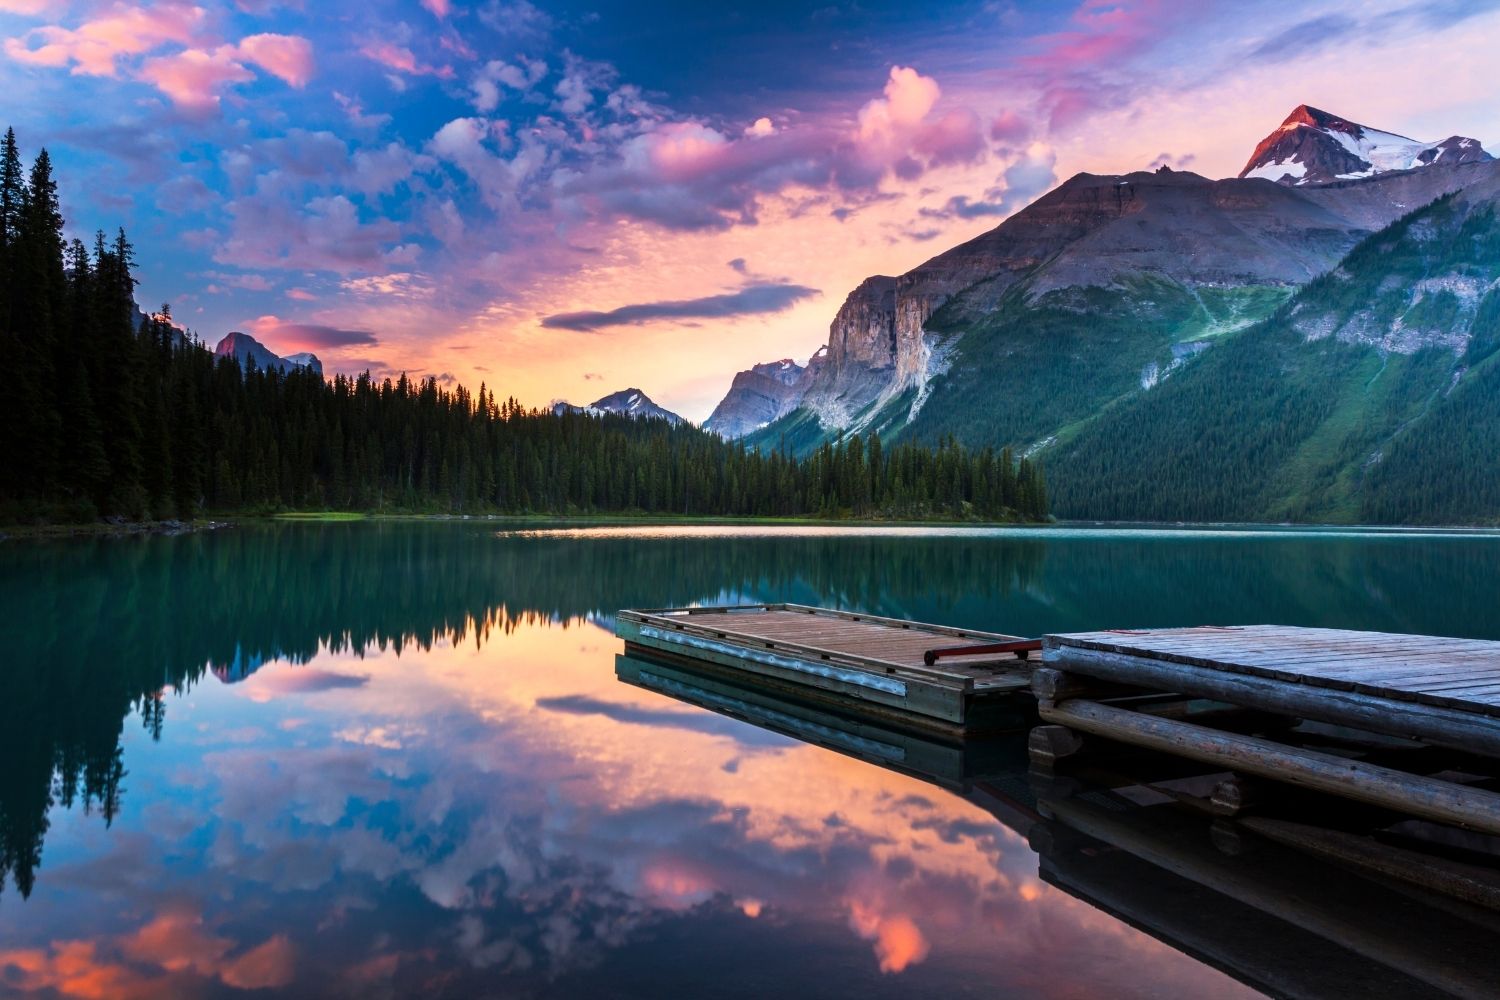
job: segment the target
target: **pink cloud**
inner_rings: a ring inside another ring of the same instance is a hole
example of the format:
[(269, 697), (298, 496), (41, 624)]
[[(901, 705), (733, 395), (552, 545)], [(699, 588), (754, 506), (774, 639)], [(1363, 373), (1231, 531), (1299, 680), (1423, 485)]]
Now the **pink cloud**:
[(222, 959), (234, 946), (231, 940), (210, 933), (204, 928), (201, 915), (186, 909), (174, 909), (160, 914), (121, 941), (120, 948), (124, 955), (134, 961), (158, 966), (169, 971), (192, 970), (204, 975), (213, 975)]
[(416, 56), (410, 48), (385, 41), (372, 40), (360, 46), (360, 54), (391, 69), (410, 75), (430, 75), (444, 80), (453, 78), (454, 72), (451, 66), (436, 66), (423, 63)]
[(986, 148), (980, 117), (970, 108), (954, 108), (921, 130), (915, 139), (914, 148), (926, 156), (931, 166), (974, 162), (985, 156)]
[(862, 108), (858, 116), (858, 136), (861, 142), (870, 145), (892, 141), (898, 134), (919, 124), (936, 103), (941, 92), (936, 81), (911, 68), (896, 66), (891, 69), (882, 98), (873, 99)]
[(990, 138), (997, 143), (1008, 144), (1025, 141), (1030, 136), (1032, 127), (1030, 122), (1012, 110), (1006, 109), (997, 114), (990, 124)]
[(627, 150), (627, 161), (633, 157), (644, 157), (645, 164), (659, 176), (668, 179), (679, 179), (700, 175), (716, 168), (730, 148), (728, 140), (716, 130), (695, 122), (674, 122), (662, 125), (634, 142), (633, 149)]
[(215, 261), (249, 269), (323, 270), (343, 274), (359, 272), (383, 272), (412, 262), (418, 252), (415, 244), (401, 243), (402, 226), (383, 217), (361, 222), (358, 208), (344, 195), (315, 197), (303, 204), (295, 204), (273, 192), (260, 192), (228, 202), (225, 207), (232, 220), (232, 234), (215, 250)]
[(235, 47), (221, 46), (211, 52), (198, 49), (186, 49), (176, 54), (148, 59), (140, 70), (140, 78), (152, 84), (181, 108), (200, 112), (216, 109), (220, 102), (220, 90), (231, 84), (254, 80), (254, 73), (237, 60)]
[(295, 950), (286, 935), (278, 934), (230, 962), (221, 970), (220, 977), (227, 985), (246, 990), (271, 988), (285, 986), (293, 979)]
[[(153, 85), (181, 108), (201, 112), (217, 108), (223, 88), (255, 79), (247, 62), (299, 89), (309, 81), (313, 70), (311, 42), (298, 36), (265, 33), (248, 36), (237, 45), (212, 43), (205, 36), (206, 13), (202, 7), (179, 3), (166, 3), (144, 8), (115, 3), (106, 12), (71, 29), (55, 25), (40, 27), (4, 41), (5, 54), (20, 63), (57, 68), (71, 67), (72, 74), (113, 77), (125, 74)], [(176, 45), (187, 47), (157, 55), (152, 54)], [(134, 69), (135, 57), (148, 57)]]
[[(658, 121), (654, 112), (633, 121), (634, 133), (625, 125), (605, 126), (627, 134), (617, 147), (617, 160), (598, 155), (590, 165), (552, 170), (549, 191), (555, 208), (564, 215), (644, 218), (672, 229), (719, 229), (755, 223), (759, 198), (799, 189), (836, 189), (853, 196), (874, 196), (887, 178), (911, 181), (933, 167), (980, 161), (988, 155), (982, 119), (968, 106), (935, 112), (942, 93), (936, 81), (909, 67), (892, 67), (881, 95), (865, 103), (851, 122), (831, 117), (777, 129), (768, 121), (731, 137), (697, 120)], [(584, 132), (586, 145), (594, 133)]]
[(929, 954), (930, 944), (918, 926), (905, 914), (885, 914), (876, 906), (857, 899), (847, 901), (850, 927), (862, 938), (873, 941), (880, 972), (888, 974), (900, 973), (913, 964), (922, 962)]
[(313, 51), (311, 43), (302, 37), (271, 33), (264, 33), (246, 37), (240, 41), (238, 50), (241, 57), (296, 88), (303, 88), (311, 78), (313, 71)]
[(451, 10), (451, 5), (450, 0), (421, 0), (422, 6), (439, 18), (446, 18)]
[(18, 62), (58, 68), (71, 65), (74, 75), (116, 76), (119, 58), (145, 54), (170, 43), (191, 44), (202, 30), (205, 18), (204, 8), (182, 3), (165, 3), (144, 9), (117, 2), (104, 14), (73, 29), (56, 26), (37, 27), (17, 38), (5, 40), (5, 53)]

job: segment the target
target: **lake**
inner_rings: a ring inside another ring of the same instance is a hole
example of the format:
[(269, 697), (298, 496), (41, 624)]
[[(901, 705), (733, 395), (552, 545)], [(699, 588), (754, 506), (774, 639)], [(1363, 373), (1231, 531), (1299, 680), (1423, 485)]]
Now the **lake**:
[(99, 997), (240, 995), (244, 990), (348, 996), (1240, 996), (1253, 992), (1216, 968), (1049, 883), (1013, 814), (1027, 765), (1016, 741), (996, 743), (986, 793), (912, 767), (884, 767), (617, 678), (616, 608), (785, 600), (1025, 635), (1100, 628), (1268, 622), (1500, 638), (1500, 537), (1479, 534), (1089, 529), (594, 528), (513, 530), (495, 522), (261, 523), (179, 536), (0, 543), (0, 751), (0, 994)]

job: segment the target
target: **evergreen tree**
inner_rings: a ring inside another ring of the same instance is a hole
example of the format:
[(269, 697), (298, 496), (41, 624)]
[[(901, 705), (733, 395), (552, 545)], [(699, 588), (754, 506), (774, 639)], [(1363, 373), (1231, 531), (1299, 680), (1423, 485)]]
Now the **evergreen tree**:
[[(950, 438), (934, 450), (907, 443), (889, 449), (875, 434), (843, 437), (800, 463), (783, 452), (759, 453), (687, 425), (619, 416), (525, 410), (513, 398), (500, 403), (489, 389), (444, 388), (433, 378), (322, 377), (305, 369), (262, 368), (215, 356), (173, 324), (168, 306), (152, 317), (140, 317), (134, 298), (135, 251), (122, 229), (110, 240), (97, 232), (91, 252), (79, 239), (66, 243), (50, 158), (43, 150), (25, 183), (6, 166), (5, 189), (19, 204), (13, 229), (7, 222), (2, 284), (15, 307), (0, 333), (16, 362), (4, 401), (0, 520), (37, 517), (156, 516), (293, 508), (345, 508), (437, 512), (588, 513), (606, 511), (699, 515), (1045, 518), (1039, 470), (1011, 468), (1007, 452), (996, 488), (993, 454), (968, 452)], [(10, 134), (3, 150), (7, 165), (18, 157)], [(1006, 491), (1007, 478), (1019, 478), (1025, 489)]]

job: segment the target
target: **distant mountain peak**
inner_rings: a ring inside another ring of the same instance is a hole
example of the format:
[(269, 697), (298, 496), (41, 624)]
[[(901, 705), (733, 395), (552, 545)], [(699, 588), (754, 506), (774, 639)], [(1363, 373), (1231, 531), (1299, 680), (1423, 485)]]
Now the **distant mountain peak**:
[(260, 369), (279, 368), (285, 372), (297, 368), (307, 368), (322, 376), (323, 370), (320, 360), (311, 351), (281, 357), (272, 352), (251, 335), (240, 331), (232, 331), (219, 341), (214, 350), (216, 356), (237, 358), (243, 369), (251, 359)]
[(597, 415), (608, 413), (641, 418), (660, 418), (677, 425), (686, 421), (679, 415), (658, 405), (642, 389), (631, 387), (607, 395), (583, 407), (561, 400), (554, 402), (552, 409), (554, 413), (573, 412), (591, 413)]
[(1409, 170), (1437, 163), (1447, 165), (1493, 160), (1477, 140), (1457, 135), (1437, 142), (1424, 142), (1401, 135), (1374, 129), (1306, 104), (1298, 105), (1277, 129), (1260, 142), (1239, 176), (1266, 179), (1293, 186), (1363, 178), (1393, 171)]
[(731, 440), (738, 439), (756, 431), (793, 409), (801, 400), (809, 383), (807, 372), (821, 362), (815, 357), (806, 367), (789, 358), (758, 364), (736, 374), (728, 392), (704, 423), (703, 428)]

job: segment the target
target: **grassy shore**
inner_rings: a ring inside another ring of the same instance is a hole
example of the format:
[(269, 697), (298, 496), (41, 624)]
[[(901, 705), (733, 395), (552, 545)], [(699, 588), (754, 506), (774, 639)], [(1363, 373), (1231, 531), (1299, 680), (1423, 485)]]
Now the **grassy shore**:
[(1023, 522), (970, 520), (955, 518), (898, 519), (894, 518), (705, 516), (673, 514), (620, 513), (590, 514), (481, 514), (477, 515), (346, 511), (286, 511), (226, 514), (189, 521), (107, 521), (28, 524), (0, 526), (0, 538), (49, 538), (161, 534), (168, 535), (215, 529), (233, 525), (272, 522), (311, 523), (347, 523), (371, 521), (417, 522), (481, 522), (515, 526), (602, 525), (690, 525), (912, 527), (979, 527), (1022, 526)]

